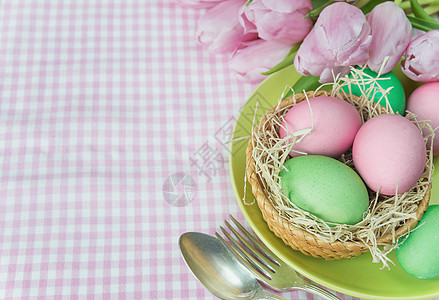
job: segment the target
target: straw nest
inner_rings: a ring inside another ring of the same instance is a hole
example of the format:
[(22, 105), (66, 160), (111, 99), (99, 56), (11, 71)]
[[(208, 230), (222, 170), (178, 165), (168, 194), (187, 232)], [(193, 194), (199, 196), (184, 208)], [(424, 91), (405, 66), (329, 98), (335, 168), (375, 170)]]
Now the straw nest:
[[(299, 250), (304, 254), (327, 259), (333, 259), (352, 258), (370, 250), (374, 262), (382, 262), (384, 267), (389, 268), (389, 263), (393, 263), (387, 256), (398, 244), (398, 238), (408, 234), (415, 226), (427, 208), (429, 203), (433, 168), (433, 158), (432, 149), (427, 151), (427, 160), (423, 175), (416, 185), (410, 191), (394, 196), (386, 196), (369, 190), (369, 207), (363, 219), (360, 223), (353, 225), (329, 224), (294, 205), (283, 192), (279, 183), (279, 173), (285, 161), (289, 159), (289, 154), (295, 143), (299, 141), (300, 137), (291, 143), (284, 143), (292, 138), (290, 136), (282, 140), (278, 133), (284, 116), (288, 110), (300, 101), (305, 101), (309, 98), (323, 95), (336, 97), (351, 103), (359, 112), (364, 122), (375, 116), (382, 114), (393, 113), (388, 104), (384, 107), (371, 101), (367, 100), (371, 91), (364, 91), (360, 97), (344, 93), (340, 87), (347, 84), (352, 84), (352, 80), (345, 79), (335, 85), (331, 92), (320, 91), (297, 94), (282, 100), (269, 110), (253, 128), (251, 137), (246, 151), (247, 161), (246, 178), (250, 184), (260, 210), (271, 231), (293, 249)], [(425, 138), (425, 142), (433, 136), (433, 131), (427, 122), (418, 122), (415, 115), (407, 111), (406, 116), (421, 130), (426, 126), (432, 134)], [(349, 150), (338, 159), (355, 170)], [(388, 92), (382, 90), (384, 98)]]

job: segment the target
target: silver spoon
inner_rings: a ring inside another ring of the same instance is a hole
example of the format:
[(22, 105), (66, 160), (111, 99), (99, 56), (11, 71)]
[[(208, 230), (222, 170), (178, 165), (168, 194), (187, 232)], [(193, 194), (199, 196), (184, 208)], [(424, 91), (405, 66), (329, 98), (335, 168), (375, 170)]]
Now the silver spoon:
[(216, 238), (206, 234), (194, 232), (189, 232), (182, 234), (179, 240), (179, 244), (182, 255), (187, 265), (198, 280), (214, 295), (222, 299), (234, 300), (235, 299), (286, 299), (271, 292), (264, 290), (255, 277), (222, 242)]

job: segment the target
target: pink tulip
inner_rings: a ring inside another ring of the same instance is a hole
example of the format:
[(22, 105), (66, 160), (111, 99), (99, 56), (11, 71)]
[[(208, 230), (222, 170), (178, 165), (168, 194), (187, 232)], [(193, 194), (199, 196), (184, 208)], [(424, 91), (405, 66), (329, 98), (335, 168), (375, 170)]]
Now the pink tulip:
[(237, 50), (232, 56), (229, 63), (229, 67), (238, 74), (238, 75), (242, 80), (256, 83), (262, 81), (265, 77), (261, 73), (269, 70), (278, 63), (288, 54), (291, 49), (291, 45), (276, 40), (268, 41), (260, 39), (246, 43), (246, 47)]
[(319, 77), (321, 83), (329, 82), (334, 80), (334, 76), (341, 75), (346, 75), (349, 71), (349, 66), (365, 64), (368, 58), (368, 53), (371, 43), (371, 31), (365, 16), (359, 8), (344, 2), (340, 2), (329, 5), (322, 11), (312, 30), (304, 40), (295, 57), (294, 64), (297, 72), (303, 75), (313, 75)]
[(244, 6), (241, 11), (241, 22), (247, 32), (252, 32), (257, 33), (261, 39), (270, 40), (280, 40), (293, 45), (303, 40), (310, 30), (312, 26), (312, 21), (308, 18), (303, 17), (313, 9), (311, 0), (253, 0), (248, 6)]
[(401, 65), (402, 70), (406, 76), (415, 81), (428, 82), (439, 81), (439, 30), (432, 30), (423, 34), (411, 41), (406, 51), (405, 58)]
[(171, 2), (173, 2), (179, 5), (184, 7), (201, 8), (207, 8), (211, 7), (216, 4), (216, 3), (222, 1), (220, 0), (171, 0)]
[(367, 20), (371, 26), (372, 36), (372, 41), (369, 56), (368, 64), (369, 68), (378, 73), (380, 70), (386, 57), (389, 57), (381, 72), (383, 74), (390, 72), (397, 64), (400, 60), (412, 37), (412, 28), (411, 24), (407, 18), (404, 11), (393, 2), (388, 1), (376, 6), (367, 17)]
[(204, 15), (199, 18), (196, 31), (196, 36), (199, 43), (207, 47), (210, 52), (218, 54), (232, 52), (237, 48), (240, 43), (256, 39), (258, 34), (254, 33), (245, 33), (243, 28), (239, 22), (239, 11), (242, 6), (244, 6), (247, 0), (228, 0), (220, 3), (208, 10)]

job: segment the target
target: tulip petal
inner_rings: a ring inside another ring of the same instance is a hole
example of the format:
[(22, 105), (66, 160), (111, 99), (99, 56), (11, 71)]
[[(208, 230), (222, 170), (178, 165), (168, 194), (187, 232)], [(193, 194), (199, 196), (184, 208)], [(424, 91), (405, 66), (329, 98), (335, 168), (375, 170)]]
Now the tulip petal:
[(239, 11), (245, 4), (247, 0), (228, 0), (220, 3), (210, 9), (203, 15), (198, 20), (196, 32), (196, 37), (199, 43), (207, 47), (210, 52), (218, 54), (232, 52), (238, 47), (239, 43), (255, 39), (257, 38), (257, 34), (253, 32), (245, 32), (239, 21)]
[[(388, 1), (376, 6), (367, 17), (367, 19), (371, 27), (372, 33), (372, 41), (368, 63), (369, 68), (376, 72), (380, 71), (384, 74), (390, 72), (400, 60), (412, 37), (412, 28), (411, 24), (407, 18), (404, 11), (393, 2)], [(389, 58), (383, 67), (383, 64), (386, 57)]]
[(312, 30), (304, 40), (298, 51), (294, 62), (296, 69), (300, 74), (318, 76), (321, 83), (329, 82), (334, 79), (333, 75), (345, 75), (349, 70), (349, 66), (365, 64), (368, 58), (368, 53), (372, 40), (370, 27), (362, 11), (355, 6), (342, 2), (327, 6), (321, 13)]
[(276, 41), (267, 41), (260, 39), (246, 43), (244, 47), (236, 51), (232, 56), (229, 62), (229, 66), (233, 71), (237, 73), (240, 79), (250, 82), (259, 82), (266, 78), (262, 73), (267, 71), (281, 61), (289, 52), (291, 48), (291, 45)]
[(244, 32), (247, 33), (256, 33), (257, 35), (257, 29), (255, 25), (251, 22), (249, 20), (245, 13), (245, 10), (246, 6), (242, 6), (240, 9), (239, 14), (239, 22), (244, 29)]
[(276, 12), (283, 13), (291, 13), (299, 7), (300, 7), (301, 2), (299, 1), (290, 1), (270, 0), (261, 0), (262, 4), (268, 9)]
[(439, 81), (439, 30), (432, 30), (419, 36), (411, 42), (407, 48), (404, 61), (401, 63), (401, 67), (404, 74), (414, 81), (427, 82)]
[[(310, 30), (312, 26), (312, 21), (308, 18), (303, 17), (312, 10), (312, 5), (311, 0), (253, 0), (249, 5), (244, 8), (241, 14), (242, 19), (241, 23), (246, 28), (246, 32), (250, 30), (256, 30), (261, 39), (270, 40), (281, 40), (286, 43), (295, 44), (303, 40)], [(254, 29), (250, 26), (245, 24), (245, 22), (253, 23)]]
[[(309, 11), (305, 10), (303, 11), (298, 11), (288, 14), (283, 14), (275, 12), (271, 12), (258, 19), (257, 27), (260, 38), (268, 40), (273, 39), (283, 40), (290, 43), (295, 44), (303, 40), (309, 32), (313, 22), (308, 18), (302, 18)], [(275, 18), (276, 23), (272, 23)]]

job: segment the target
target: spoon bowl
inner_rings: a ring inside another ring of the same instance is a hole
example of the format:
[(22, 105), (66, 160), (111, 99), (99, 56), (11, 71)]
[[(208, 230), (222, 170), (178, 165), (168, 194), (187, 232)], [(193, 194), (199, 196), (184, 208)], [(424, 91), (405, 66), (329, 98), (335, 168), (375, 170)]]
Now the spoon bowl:
[(195, 276), (212, 294), (222, 299), (285, 299), (275, 294), (267, 291), (263, 289), (253, 274), (242, 263), (229, 248), (216, 238), (206, 234), (194, 232), (188, 232), (181, 235), (179, 242), (179, 246), (184, 260)]

